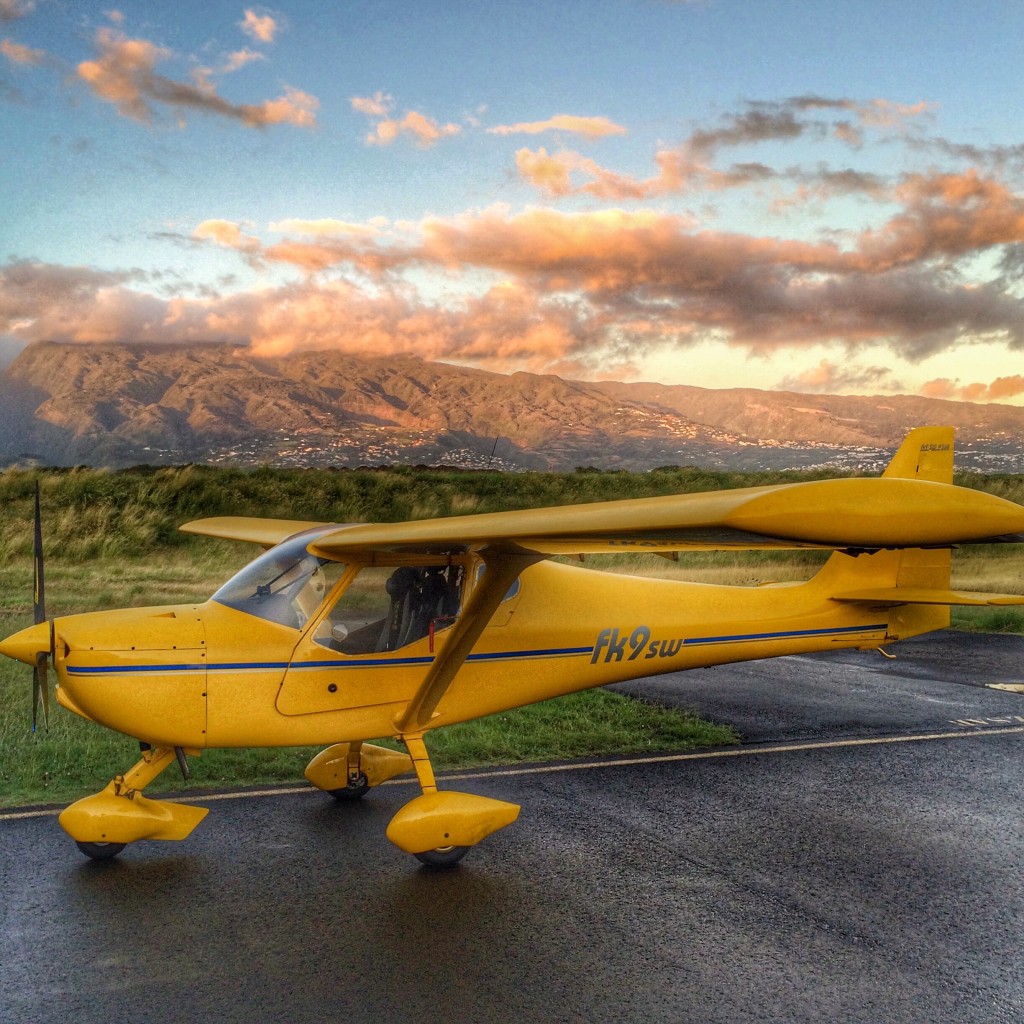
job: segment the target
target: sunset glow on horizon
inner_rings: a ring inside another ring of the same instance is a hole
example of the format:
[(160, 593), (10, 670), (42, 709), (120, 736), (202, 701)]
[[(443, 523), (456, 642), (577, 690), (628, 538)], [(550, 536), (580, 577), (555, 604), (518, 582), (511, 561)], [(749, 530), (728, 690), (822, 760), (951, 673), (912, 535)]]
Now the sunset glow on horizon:
[(509, 4), (374, 2), (325, 5), (306, 0), (263, 5), (135, 2), (118, 7), (58, 0), (0, 0), (0, 90), (5, 208), (0, 221), (0, 358), (34, 341), (228, 342), (271, 356), (318, 348), (370, 355), (405, 353), (505, 372), (849, 394), (899, 394), (1024, 405), (1024, 149), (1019, 53), (1024, 8), (988, 0), (975, 5), (637, 0)]

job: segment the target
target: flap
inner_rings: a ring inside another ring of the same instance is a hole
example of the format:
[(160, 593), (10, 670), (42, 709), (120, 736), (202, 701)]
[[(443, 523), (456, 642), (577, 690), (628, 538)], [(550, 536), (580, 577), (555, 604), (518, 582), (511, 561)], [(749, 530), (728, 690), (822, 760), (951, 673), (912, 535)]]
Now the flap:
[(1024, 596), (1016, 595), (917, 588), (894, 587), (861, 590), (832, 596), (833, 600), (844, 602), (863, 602), (875, 604), (907, 604), (985, 606), (1001, 606), (1024, 605)]

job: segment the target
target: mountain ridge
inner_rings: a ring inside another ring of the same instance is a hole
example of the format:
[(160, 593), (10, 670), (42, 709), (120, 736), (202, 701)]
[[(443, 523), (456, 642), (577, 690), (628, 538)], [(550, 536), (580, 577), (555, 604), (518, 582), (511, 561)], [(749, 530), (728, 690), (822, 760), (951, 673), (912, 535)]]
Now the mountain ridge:
[(365, 357), (330, 351), (302, 352), (275, 358), (257, 356), (236, 346), (132, 343), (65, 344), (42, 341), (25, 348), (0, 376), (4, 415), (0, 420), (0, 454), (9, 462), (28, 452), (48, 463), (117, 466), (148, 462), (216, 462), (355, 465), (394, 462), (448, 463), (506, 468), (569, 469), (576, 467), (647, 469), (660, 465), (699, 462), (716, 466), (785, 468), (848, 461), (849, 452), (870, 453), (893, 449), (911, 427), (929, 422), (954, 425), (963, 451), (984, 448), (981, 468), (1024, 468), (1017, 459), (1024, 430), (1024, 408), (903, 396), (844, 396), (642, 383), (588, 382), (522, 372), (510, 374), (427, 361), (417, 356)]

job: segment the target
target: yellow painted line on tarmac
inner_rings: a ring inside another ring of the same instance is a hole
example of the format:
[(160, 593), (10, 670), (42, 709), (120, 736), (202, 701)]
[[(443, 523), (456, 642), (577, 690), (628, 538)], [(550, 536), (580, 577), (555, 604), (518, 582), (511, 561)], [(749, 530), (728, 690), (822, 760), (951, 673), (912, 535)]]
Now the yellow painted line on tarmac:
[(1024, 683), (991, 683), (986, 685), (987, 688), (1024, 694)]
[[(438, 773), (439, 778), (450, 781), (519, 776), (679, 762), (833, 749), (1024, 734), (1024, 725), (1005, 728), (965, 728), (955, 731), (812, 742), (784, 743), (761, 746), (745, 746), (708, 751), (627, 758), (611, 758), (599, 761), (466, 772)], [(252, 791), (242, 791), (194, 795), (173, 795), (174, 802), (182, 803), (204, 803), (237, 799), (305, 795), (317, 791), (313, 788), (298, 785)], [(0, 822), (31, 818), (57, 816), (63, 808), (51, 808), (35, 810), (0, 813)], [(390, 780), (382, 785), (417, 785), (414, 778)]]

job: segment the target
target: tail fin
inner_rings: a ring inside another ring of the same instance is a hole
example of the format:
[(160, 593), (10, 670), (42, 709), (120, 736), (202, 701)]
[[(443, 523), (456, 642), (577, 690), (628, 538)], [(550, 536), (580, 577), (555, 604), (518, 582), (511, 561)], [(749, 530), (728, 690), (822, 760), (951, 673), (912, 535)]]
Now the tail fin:
[[(878, 613), (884, 611), (888, 620), (887, 641), (948, 627), (951, 605), (987, 606), (1024, 605), (1024, 595), (951, 591), (951, 552), (949, 548), (906, 548), (882, 550), (854, 555), (837, 550), (810, 583), (819, 587), (828, 600)], [(953, 429), (948, 427), (924, 427), (911, 431), (882, 475), (888, 478), (909, 478), (940, 484), (951, 484), (953, 471)]]
[[(954, 456), (954, 427), (919, 427), (910, 431), (882, 476), (901, 478), (909, 477), (941, 483), (952, 483)], [(895, 584), (897, 588), (910, 588), (932, 590), (950, 590), (951, 551), (947, 549), (908, 549), (899, 553)], [(930, 610), (945, 619), (940, 625), (929, 628), (943, 628), (949, 625), (949, 610), (947, 606)]]
[[(951, 553), (949, 549), (909, 548), (853, 557), (841, 552), (833, 554), (815, 579), (828, 587), (836, 600), (874, 603), (890, 607), (890, 634), (903, 638), (950, 626), (949, 605), (935, 601), (939, 595), (951, 595)], [(953, 476), (954, 432), (953, 427), (920, 427), (910, 431), (881, 476), (885, 478), (910, 478), (951, 484)], [(930, 595), (929, 603), (914, 603), (924, 595)]]
[(910, 431), (881, 476), (885, 478), (911, 478), (951, 484), (953, 477), (954, 427), (920, 427)]

